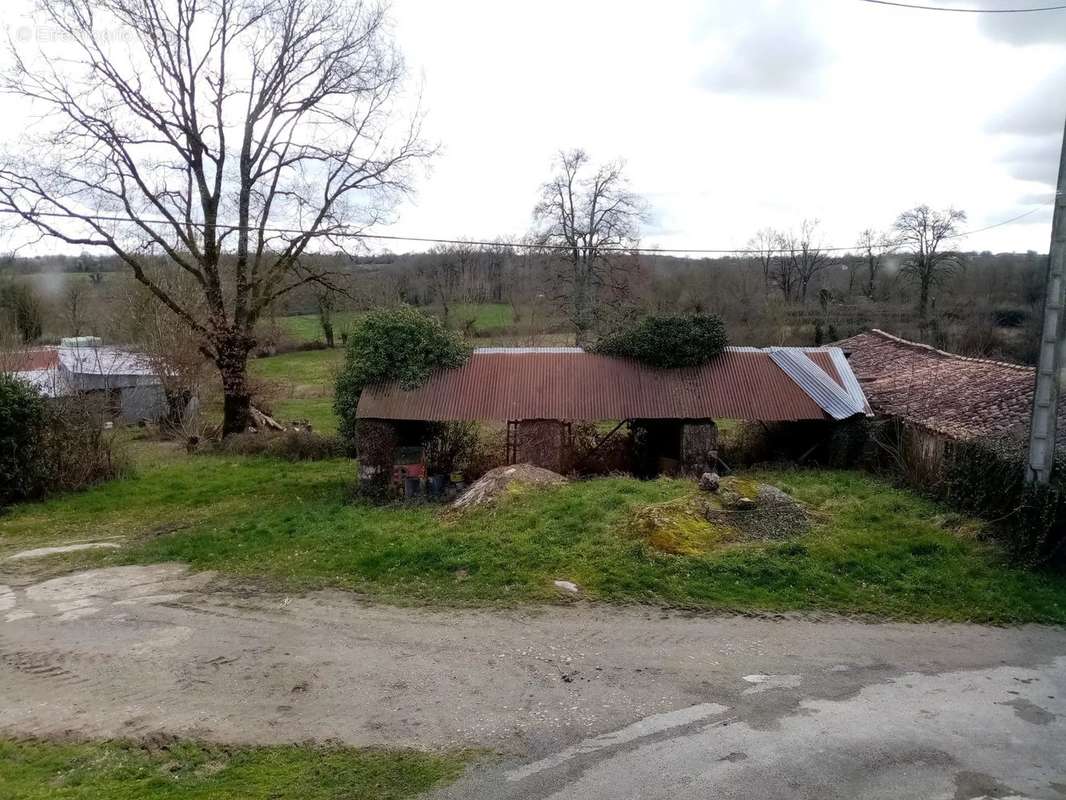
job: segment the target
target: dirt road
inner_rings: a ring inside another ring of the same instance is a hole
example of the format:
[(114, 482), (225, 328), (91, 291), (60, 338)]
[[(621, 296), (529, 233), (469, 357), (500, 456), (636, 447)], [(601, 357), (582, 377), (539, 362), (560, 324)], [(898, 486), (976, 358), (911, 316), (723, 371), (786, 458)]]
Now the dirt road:
[(237, 590), (177, 565), (101, 569), (23, 586), (0, 587), (0, 733), (22, 735), (139, 736), (159, 732), (226, 741), (264, 743), (335, 739), (358, 745), (493, 748), (502, 759), (471, 774), (449, 797), (705, 797), (727, 785), (748, 790), (761, 775), (763, 797), (784, 796), (860, 796), (913, 784), (928, 798), (934, 785), (948, 797), (1005, 796), (1066, 797), (1066, 630), (1032, 626), (1019, 628), (699, 617), (643, 608), (617, 609), (578, 605), (531, 611), (426, 611), (365, 605), (340, 592), (295, 597)]

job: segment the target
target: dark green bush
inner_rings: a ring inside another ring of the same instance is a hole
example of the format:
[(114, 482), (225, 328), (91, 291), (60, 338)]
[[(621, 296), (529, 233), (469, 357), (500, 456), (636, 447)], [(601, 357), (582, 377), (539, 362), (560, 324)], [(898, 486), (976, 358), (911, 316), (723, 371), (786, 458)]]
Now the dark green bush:
[(590, 349), (594, 352), (612, 356), (632, 358), (655, 368), (672, 368), (693, 367), (706, 362), (723, 351), (728, 342), (723, 322), (718, 316), (706, 314), (650, 315), (631, 325), (603, 337)]
[(117, 477), (127, 472), (128, 464), (123, 453), (115, 447), (114, 432), (104, 429), (105, 413), (104, 400), (90, 395), (78, 395), (48, 400), (28, 383), (0, 373), (0, 506), (20, 500), (40, 497), (52, 492), (79, 490)]
[(1056, 464), (1054, 481), (1048, 486), (1027, 484), (1025, 478), (1025, 449), (1016, 442), (1004, 440), (952, 443), (946, 457), (945, 478), (939, 491), (951, 506), (991, 521), (1016, 561), (1032, 565), (1061, 560), (1066, 546), (1066, 478), (1063, 474), (1064, 465)]
[(40, 492), (45, 470), (42, 441), (47, 420), (46, 401), (36, 389), (25, 382), (0, 372), (0, 507)]
[(468, 359), (470, 349), (459, 336), (445, 329), (439, 321), (408, 307), (398, 309), (371, 312), (358, 321), (348, 337), (344, 366), (337, 380), (335, 406), (339, 419), (339, 434), (351, 449), (357, 440), (356, 411), (360, 395), (365, 387), (373, 384), (397, 381), (403, 389), (414, 389), (424, 383), (435, 369), (459, 367)]
[(1012, 307), (1000, 307), (995, 309), (990, 313), (995, 326), (1005, 328), (1018, 328), (1024, 325), (1029, 316), (1029, 312), (1026, 308)]

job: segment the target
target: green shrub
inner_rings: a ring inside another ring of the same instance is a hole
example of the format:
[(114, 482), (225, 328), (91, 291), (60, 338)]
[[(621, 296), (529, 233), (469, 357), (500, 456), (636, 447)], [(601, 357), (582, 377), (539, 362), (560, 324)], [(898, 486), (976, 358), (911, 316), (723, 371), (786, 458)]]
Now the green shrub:
[(433, 474), (442, 474), (447, 475), (457, 471), (466, 473), (470, 471), (470, 465), (481, 460), (479, 426), (474, 422), (445, 422), (433, 424), (425, 441), (425, 457), (428, 473)]
[(247, 433), (230, 435), (217, 444), (217, 451), (232, 455), (265, 456), (292, 461), (304, 461), (325, 460), (340, 457), (343, 453), (342, 444), (338, 438), (306, 431), (288, 431), (279, 433)]
[(117, 429), (105, 429), (105, 424), (110, 418), (107, 399), (98, 393), (77, 393), (48, 401), (45, 430), (42, 445), (44, 452), (43, 463), (45, 474), (42, 492), (77, 491), (121, 477), (131, 470), (126, 451), (116, 441)]
[(606, 355), (632, 358), (655, 368), (679, 368), (696, 366), (706, 362), (723, 351), (728, 341), (722, 320), (717, 315), (697, 314), (648, 316), (631, 325), (603, 337), (592, 347), (592, 351)]
[(10, 282), (0, 285), (0, 312), (7, 316), (24, 344), (31, 344), (42, 337), (42, 307), (40, 301), (28, 285)]
[(1029, 312), (1027, 309), (1018, 307), (999, 307), (992, 310), (991, 314), (992, 320), (995, 326), (1005, 328), (1019, 328), (1023, 326), (1029, 317)]
[(1063, 474), (1064, 464), (1057, 464), (1051, 485), (1033, 485), (1025, 482), (1025, 451), (1018, 443), (1004, 439), (953, 443), (947, 452), (945, 478), (939, 491), (952, 506), (992, 521), (1016, 561), (1031, 565), (1061, 560), (1066, 549), (1066, 478)]
[(42, 441), (47, 420), (46, 401), (34, 387), (9, 375), (0, 373), (0, 507), (40, 492), (44, 471), (44, 453)]
[(468, 358), (470, 350), (459, 336), (445, 329), (440, 321), (407, 307), (397, 309), (372, 312), (357, 321), (348, 338), (345, 362), (337, 381), (335, 407), (339, 420), (339, 433), (351, 449), (357, 441), (356, 411), (361, 393), (367, 385), (396, 381), (404, 389), (413, 389), (423, 384), (435, 369), (460, 367)]

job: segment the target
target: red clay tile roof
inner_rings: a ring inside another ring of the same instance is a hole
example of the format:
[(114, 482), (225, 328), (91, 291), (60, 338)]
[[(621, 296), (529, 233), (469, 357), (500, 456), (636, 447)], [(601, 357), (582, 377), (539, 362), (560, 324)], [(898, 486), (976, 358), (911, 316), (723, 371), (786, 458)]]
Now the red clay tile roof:
[(835, 343), (844, 351), (873, 409), (878, 413), (899, 418), (955, 439), (969, 439), (1009, 435), (1024, 436), (1028, 429), (1035, 375), (1034, 368), (999, 361), (964, 357), (900, 338), (876, 329)]
[(59, 354), (56, 348), (35, 350), (16, 351), (0, 355), (3, 368), (12, 372), (25, 372), (52, 369), (59, 366)]

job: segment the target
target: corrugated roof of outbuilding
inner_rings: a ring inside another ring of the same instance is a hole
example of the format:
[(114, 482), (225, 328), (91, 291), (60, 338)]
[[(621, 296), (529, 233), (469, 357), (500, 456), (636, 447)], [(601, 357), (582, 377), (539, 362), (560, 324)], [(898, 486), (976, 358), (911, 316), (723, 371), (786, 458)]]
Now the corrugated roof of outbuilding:
[[(435, 372), (424, 386), (406, 392), (394, 383), (368, 387), (362, 393), (357, 411), (361, 418), (432, 421), (549, 419), (572, 420), (661, 419), (735, 419), (771, 421), (823, 420), (830, 418), (816, 400), (772, 360), (770, 349), (733, 347), (696, 368), (663, 370), (647, 367), (635, 361), (584, 352), (575, 348), (492, 348), (475, 352), (463, 367)], [(839, 386), (846, 388), (829, 348), (799, 350)], [(836, 362), (849, 369), (841, 357)]]

